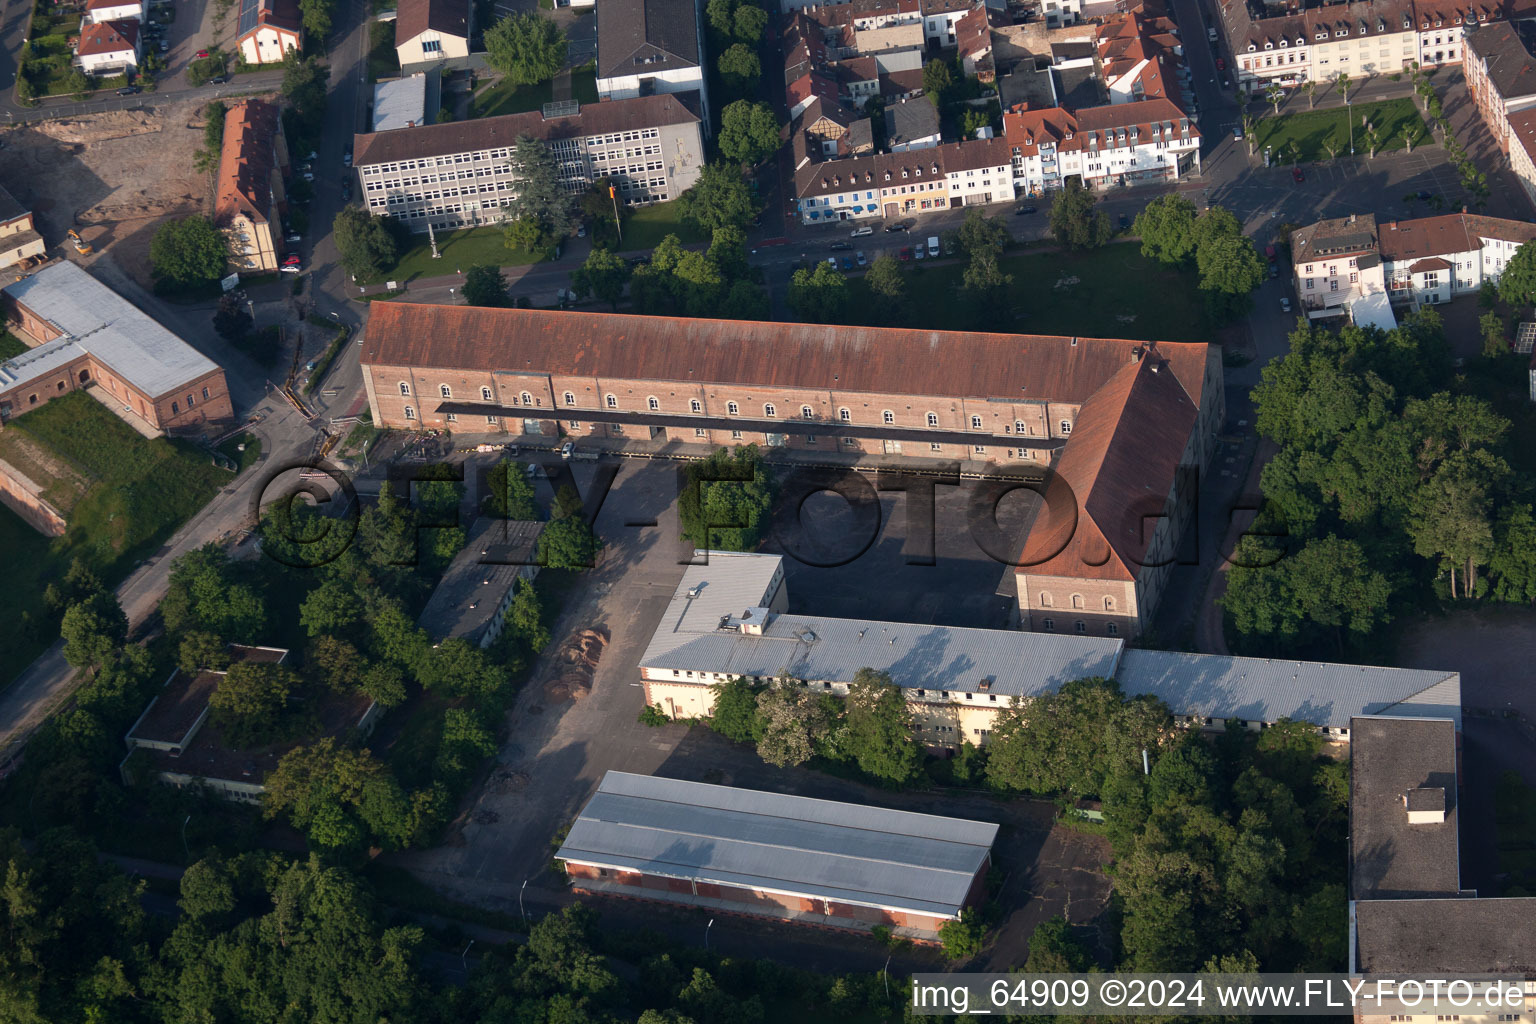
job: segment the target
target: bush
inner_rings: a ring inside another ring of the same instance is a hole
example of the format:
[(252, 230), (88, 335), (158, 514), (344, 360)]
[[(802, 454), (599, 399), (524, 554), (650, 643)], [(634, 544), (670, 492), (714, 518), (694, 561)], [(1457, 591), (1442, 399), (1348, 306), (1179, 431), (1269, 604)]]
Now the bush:
[(947, 922), (940, 928), (939, 935), (946, 956), (955, 961), (969, 960), (980, 952), (984, 943), (986, 928), (975, 908), (962, 908), (959, 919)]
[(667, 716), (661, 705), (646, 705), (639, 714), (637, 719), (640, 724), (650, 727), (658, 727), (670, 724), (672, 720)]

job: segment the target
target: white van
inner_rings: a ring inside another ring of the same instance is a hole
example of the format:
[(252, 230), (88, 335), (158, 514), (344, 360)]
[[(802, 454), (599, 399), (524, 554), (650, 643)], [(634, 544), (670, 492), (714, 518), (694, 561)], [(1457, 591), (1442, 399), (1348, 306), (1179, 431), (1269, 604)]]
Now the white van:
[(851, 232), (851, 237), (857, 238), (872, 235), (874, 229), (870, 226), (863, 226), (855, 229)]
[(937, 258), (940, 254), (940, 240), (938, 236), (929, 236), (927, 243), (928, 254), (930, 258)]

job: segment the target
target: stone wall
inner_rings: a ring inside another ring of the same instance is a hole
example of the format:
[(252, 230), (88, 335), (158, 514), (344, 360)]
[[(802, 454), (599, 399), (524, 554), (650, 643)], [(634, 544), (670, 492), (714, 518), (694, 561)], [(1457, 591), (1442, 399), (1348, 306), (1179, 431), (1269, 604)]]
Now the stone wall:
[(0, 459), (0, 501), (13, 510), (35, 529), (47, 536), (54, 537), (63, 536), (68, 523), (57, 509), (42, 497), (40, 486), (6, 461)]

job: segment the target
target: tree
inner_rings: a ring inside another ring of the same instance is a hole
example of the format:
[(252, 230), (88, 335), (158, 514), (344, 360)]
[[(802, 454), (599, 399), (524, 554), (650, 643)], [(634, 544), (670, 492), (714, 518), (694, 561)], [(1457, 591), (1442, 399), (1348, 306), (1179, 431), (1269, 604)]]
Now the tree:
[(1336, 136), (1330, 133), (1321, 140), (1320, 144), (1324, 150), (1328, 153), (1330, 160), (1336, 159), (1337, 155), (1342, 150), (1342, 145)]
[(1009, 299), (1013, 277), (1001, 270), (999, 263), (1000, 250), (994, 246), (981, 246), (971, 251), (971, 257), (963, 275), (963, 289), (969, 300), (971, 313), (978, 327), (992, 325), (1007, 318), (1010, 313)]
[(404, 674), (400, 668), (394, 665), (380, 663), (369, 666), (363, 673), (358, 684), (358, 689), (382, 707), (388, 709), (404, 702), (406, 695)]
[(299, 676), (290, 668), (279, 664), (242, 661), (232, 665), (209, 697), (210, 718), (234, 747), (243, 748), (260, 745), (278, 738), (282, 732), (289, 702), (300, 688)]
[(596, 536), (578, 506), (576, 512), (557, 516), (545, 526), (539, 537), (539, 562), (549, 568), (579, 570), (592, 567), (603, 544)]
[(912, 717), (901, 691), (891, 680), (889, 673), (861, 667), (851, 683), (846, 701), (844, 746), (863, 771), (897, 786), (911, 781), (921, 774), (923, 757), (921, 747), (914, 741)]
[(1285, 90), (1280, 86), (1278, 82), (1271, 81), (1268, 85), (1265, 91), (1265, 95), (1266, 101), (1272, 105), (1276, 116), (1278, 116), (1280, 103), (1285, 99)]
[(218, 306), (213, 318), (213, 327), (220, 336), (231, 342), (238, 342), (250, 332), (253, 321), (245, 306), (234, 295), (225, 295), (220, 298)]
[(715, 314), (722, 319), (752, 321), (766, 321), (771, 319), (771, 309), (769, 297), (764, 287), (750, 280), (737, 280), (730, 285)]
[(1153, 199), (1135, 219), (1132, 230), (1141, 240), (1141, 255), (1169, 265), (1182, 265), (1194, 255), (1195, 245), (1194, 227), (1198, 218), (1195, 204), (1179, 195), (1170, 193)]
[(338, 213), (333, 222), (334, 238), (342, 266), (349, 274), (361, 281), (377, 277), (393, 267), (399, 258), (395, 236), (383, 218), (371, 215), (363, 207), (346, 205)]
[(1217, 310), (1229, 319), (1246, 310), (1251, 303), (1250, 293), (1262, 283), (1265, 277), (1264, 264), (1251, 240), (1240, 235), (1221, 237), (1200, 246), (1196, 253), (1196, 262), (1201, 276), (1200, 287)]
[(762, 735), (764, 724), (758, 709), (758, 695), (765, 687), (749, 683), (744, 677), (736, 676), (722, 683), (714, 684), (710, 687), (713, 697), (710, 725), (716, 732), (736, 742), (756, 742)]
[(184, 636), (178, 648), (178, 666), (183, 673), (193, 674), (205, 670), (221, 671), (229, 664), (228, 647), (222, 639), (215, 634), (204, 631), (191, 631)]
[[(517, 179), (517, 194), (503, 206), (513, 220), (536, 226), (546, 239), (544, 245), (564, 238), (572, 231), (574, 217), (571, 200), (560, 184), (557, 162), (547, 146), (538, 140), (524, 134), (516, 140), (509, 167)], [(508, 239), (511, 248), (528, 248), (514, 243), (514, 238), (509, 228)], [(520, 17), (543, 21), (536, 15), (513, 15), (508, 21)]]
[(759, 756), (766, 762), (781, 767), (803, 764), (813, 755), (817, 743), (829, 733), (832, 723), (825, 707), (818, 699), (785, 677), (758, 694), (757, 703), (762, 725), (757, 746)]
[(769, 523), (775, 492), (772, 475), (762, 462), (761, 453), (755, 444), (726, 449), (722, 446), (705, 459), (689, 463), (685, 471), (687, 485), (678, 500), (678, 516), (682, 535), (697, 549), (740, 551), (755, 551)]
[(791, 277), (787, 298), (788, 305), (800, 319), (813, 323), (838, 323), (844, 318), (850, 298), (848, 282), (830, 263), (818, 262), (814, 267), (797, 269)]
[(1058, 243), (1070, 249), (1087, 249), (1102, 246), (1113, 236), (1113, 228), (1107, 216), (1101, 211), (1093, 209), (1097, 200), (1076, 176), (1067, 179), (1066, 186), (1055, 194), (1049, 213), (1049, 221), (1052, 234)]
[(299, 747), (284, 755), (265, 780), (262, 804), (265, 818), (285, 816), (317, 846), (335, 850), (357, 849), (370, 840), (391, 849), (407, 845), (423, 826), (420, 811), (401, 789), (384, 764), (373, 758), (370, 751), (340, 747), (328, 736), (311, 745)]
[(1413, 145), (1418, 141), (1422, 134), (1422, 127), (1417, 123), (1411, 123), (1406, 125), (1401, 129), (1401, 133), (1407, 152), (1411, 156)]
[(504, 459), (491, 468), (487, 476), (487, 513), (498, 518), (514, 520), (532, 521), (538, 519), (538, 507), (533, 486), (526, 474), (524, 463), (508, 459)]
[(1498, 281), (1499, 296), (1506, 303), (1512, 305), (1526, 305), (1536, 300), (1536, 243), (1526, 242), (1521, 245), (1506, 265)]
[[(284, 73), (280, 91), (297, 115), (303, 127), (310, 131), (318, 131), (325, 111), (329, 70), (314, 57), (299, 59), (291, 55), (284, 63)], [(289, 143), (301, 152), (294, 141)]]
[(1288, 651), (1306, 629), (1331, 639), (1335, 651), (1344, 652), (1345, 631), (1362, 637), (1390, 619), (1389, 606), (1393, 586), (1385, 575), (1373, 567), (1359, 542), (1331, 535), (1307, 541), (1298, 551), (1272, 565), (1251, 567), (1238, 563), (1230, 570), (1227, 591), (1220, 602), (1238, 632), (1283, 643)]
[(594, 296), (600, 300), (609, 303), (615, 313), (630, 276), (630, 268), (627, 261), (602, 246), (594, 246), (586, 260), (572, 275), (572, 288), (581, 296)]
[(723, 161), (705, 165), (699, 178), (680, 198), (684, 217), (704, 230), (712, 231), (717, 227), (729, 224), (744, 227), (751, 222), (758, 212), (747, 185), (737, 168)]
[(732, 31), (735, 37), (745, 43), (755, 46), (761, 39), (769, 21), (767, 11), (753, 3), (743, 2), (736, 7), (732, 21)]
[(873, 260), (865, 277), (865, 283), (873, 300), (873, 311), (881, 322), (894, 325), (906, 322), (910, 306), (910, 302), (905, 279), (898, 259), (889, 252), (883, 252)]
[(1303, 89), (1307, 97), (1309, 104), (1309, 109), (1315, 109), (1315, 96), (1317, 88), (1317, 82), (1312, 79), (1308, 79), (1303, 85)]
[(550, 632), (544, 621), (544, 609), (531, 581), (524, 579), (518, 582), (514, 598), (505, 615), (506, 629), (533, 654), (541, 653), (549, 644)]
[(1364, 129), (1363, 138), (1367, 146), (1368, 152), (1368, 159), (1373, 159), (1380, 144), (1381, 140), (1379, 129), (1367, 121), (1364, 125)]
[(947, 94), (954, 85), (952, 68), (949, 62), (938, 58), (928, 60), (923, 69), (923, 90), (936, 108), (942, 106)]
[(615, 201), (616, 182), (606, 175), (595, 180), (590, 188), (582, 194), (579, 203), (581, 216), (597, 225), (613, 220), (618, 226), (630, 217), (630, 207)]
[(729, 282), (751, 277), (754, 271), (747, 262), (746, 232), (737, 225), (725, 225), (714, 229), (707, 255), (722, 277)]
[(1482, 355), (1487, 358), (1499, 358), (1510, 351), (1503, 318), (1497, 311), (1490, 310), (1481, 315), (1478, 322), (1483, 339)]
[(501, 73), (514, 85), (528, 85), (547, 81), (555, 77), (565, 66), (567, 47), (565, 35), (553, 21), (535, 12), (527, 12), (504, 17), (484, 33), (483, 39), (486, 50), (486, 62)]
[(747, 165), (756, 165), (774, 153), (779, 148), (782, 126), (767, 103), (754, 103), (742, 98), (728, 105), (722, 110), (719, 143), (722, 154), (731, 159)]
[(1250, 157), (1252, 157), (1257, 143), (1256, 129), (1261, 121), (1260, 117), (1248, 111), (1243, 111), (1240, 120), (1243, 136), (1247, 143)]
[(124, 643), (127, 633), (127, 620), (114, 594), (102, 592), (92, 595), (81, 602), (73, 605), (64, 613), (60, 631), (64, 644), (63, 653), (66, 660), (74, 667), (100, 666)]
[(208, 218), (198, 215), (164, 222), (156, 232), (150, 245), (150, 262), (155, 278), (174, 286), (183, 287), (217, 280), (223, 273), (229, 254), (228, 243), (223, 235)]
[(330, 32), (332, 24), (332, 9), (334, 0), (299, 0), (299, 6), (303, 27), (315, 39), (323, 42)]
[(1000, 251), (1006, 248), (1012, 240), (1006, 228), (999, 219), (986, 217), (979, 208), (973, 207), (968, 210), (957, 232), (957, 240), (961, 251), (969, 256), (979, 249), (988, 248)]
[(728, 87), (734, 94), (745, 95), (750, 93), (761, 76), (761, 66), (758, 56), (751, 47), (742, 43), (736, 43), (725, 50), (718, 59), (717, 65)]
[[(1407, 529), (1414, 542), (1414, 550), (1422, 556), (1440, 559), (1448, 572), (1451, 598), (1477, 596), (1477, 566), (1488, 561), (1492, 550), (1493, 530), (1489, 485), (1499, 470), (1507, 471), (1507, 466), (1492, 467), (1489, 460), (1457, 451), (1445, 461), (1415, 494)], [(1459, 595), (1457, 586), (1458, 571), (1462, 572), (1463, 587)]]
[(494, 265), (474, 265), (466, 272), (462, 292), (467, 305), (483, 307), (505, 307), (509, 305), (506, 281), (499, 267)]
[(960, 121), (960, 134), (963, 139), (974, 139), (980, 130), (991, 125), (992, 121), (988, 111), (968, 108), (961, 112)]
[(1536, 600), (1536, 518), (1529, 504), (1518, 504), (1502, 508), (1494, 529), (1495, 541), (1488, 562), (1491, 585), (1490, 592), (1495, 599), (1515, 603), (1528, 603)]
[(172, 562), (166, 595), (161, 604), (161, 615), (168, 632), (174, 635), (197, 629), (214, 634), (226, 640), (239, 643), (257, 643), (265, 631), (267, 618), (265, 605), (259, 593), (249, 585), (238, 581), (242, 568), (231, 563), (226, 553), (211, 543)]

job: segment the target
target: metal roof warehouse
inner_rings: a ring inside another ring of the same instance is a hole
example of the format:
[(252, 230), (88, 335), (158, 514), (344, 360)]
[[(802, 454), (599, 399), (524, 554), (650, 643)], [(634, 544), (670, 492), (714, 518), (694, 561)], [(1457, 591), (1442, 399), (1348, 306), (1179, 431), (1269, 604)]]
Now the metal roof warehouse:
[(557, 854), (579, 888), (641, 895), (678, 902), (856, 927), (884, 923), (930, 935), (979, 897), (998, 825), (796, 796), (609, 771), (573, 826)]

